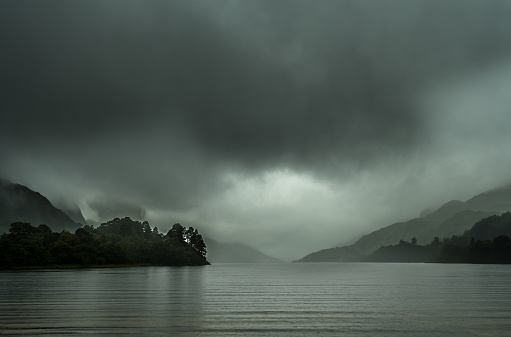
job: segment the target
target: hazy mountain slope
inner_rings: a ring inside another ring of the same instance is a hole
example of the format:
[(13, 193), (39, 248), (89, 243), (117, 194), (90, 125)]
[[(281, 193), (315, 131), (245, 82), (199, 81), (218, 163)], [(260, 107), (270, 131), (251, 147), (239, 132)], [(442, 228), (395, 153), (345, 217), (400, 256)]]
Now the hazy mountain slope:
[(42, 224), (46, 224), (54, 231), (60, 231), (64, 229), (71, 231), (75, 230), (80, 226), (61, 210), (53, 206), (50, 201), (39, 193), (33, 191), (22, 185), (10, 183), (9, 181), (0, 179), (0, 232), (7, 232), (12, 222), (27, 222), (35, 226)]
[(269, 263), (282, 262), (282, 261), (269, 256), (255, 249), (245, 245), (236, 243), (220, 243), (214, 240), (208, 238), (204, 238), (207, 248), (207, 259), (212, 263)]
[(417, 240), (418, 244), (425, 245), (429, 243), (436, 237), (442, 238), (461, 234), (472, 226), (478, 221), (485, 217), (495, 214), (494, 212), (465, 210), (452, 214), (449, 218), (443, 220), (444, 216), (436, 218), (434, 217), (416, 218), (406, 222), (398, 223), (383, 228), (364, 236), (354, 244), (349, 246), (362, 253), (368, 254), (373, 252), (383, 246), (395, 245), (401, 240), (410, 241), (414, 236)]
[(336, 247), (334, 248), (326, 249), (316, 252), (309, 254), (296, 262), (319, 262), (317, 261), (326, 262), (353, 262), (362, 261), (363, 255), (359, 253), (353, 249), (349, 247)]
[(63, 201), (64, 200), (60, 200), (58, 201), (53, 201), (52, 204), (56, 207), (61, 210), (71, 218), (75, 223), (83, 225), (87, 225), (88, 224), (83, 215), (80, 208), (76, 204)]
[(511, 184), (499, 188), (482, 193), (468, 200), (466, 203), (471, 209), (484, 210), (496, 213), (502, 213), (511, 210)]
[(423, 218), (437, 222), (441, 222), (446, 220), (456, 213), (470, 209), (470, 207), (465, 203), (461, 201), (457, 200), (451, 200), (429, 214), (424, 217)]
[(458, 235), (469, 229), (478, 221), (493, 214), (499, 214), (506, 211), (511, 210), (511, 184), (503, 187), (488, 191), (480, 194), (472, 198), (465, 202), (454, 200), (447, 203), (428, 215), (422, 218), (416, 218), (406, 222), (394, 224), (371, 233), (363, 237), (354, 244), (351, 247), (362, 253), (367, 254), (373, 252), (382, 246), (393, 245), (402, 240), (409, 240), (413, 237), (417, 238), (419, 244), (423, 245), (429, 243), (435, 236), (440, 238), (449, 237), (453, 235)]
[(386, 227), (382, 228), (364, 236), (351, 246), (350, 247), (363, 254), (368, 254), (373, 252), (382, 246), (397, 244), (401, 240), (408, 240), (415, 236), (415, 233), (423, 230), (434, 225), (434, 222), (425, 218), (417, 218), (406, 222), (396, 223)]
[[(477, 222), (484, 218), (495, 214), (494, 212), (484, 211), (478, 211), (466, 210), (457, 213), (448, 219), (438, 224), (437, 225), (437, 229), (432, 228), (423, 234), (427, 235), (427, 239), (424, 238), (419, 233), (417, 237), (419, 244), (425, 244), (430, 242), (432, 240), (429, 240), (431, 231), (438, 233), (437, 237), (441, 238), (450, 237), (454, 235), (458, 235), (462, 233), (468, 229), (472, 226)], [(419, 237), (423, 238), (422, 239), (423, 240), (419, 241)]]
[(495, 215), (484, 219), (477, 223), (464, 235), (467, 239), (469, 238), (473, 238), (476, 240), (492, 240), (497, 237), (503, 235), (511, 237), (511, 212), (506, 212), (499, 216)]
[(364, 261), (369, 262), (401, 262), (412, 263), (432, 261), (438, 253), (439, 249), (417, 245), (405, 242), (399, 242), (401, 243), (391, 246), (383, 246), (364, 258)]
[[(383, 246), (397, 245), (400, 240), (410, 241), (415, 236), (419, 245), (425, 245), (431, 242), (434, 237), (444, 238), (462, 234), (483, 218), (511, 210), (511, 184), (479, 194), (465, 202), (454, 200), (448, 202), (436, 210), (422, 217), (384, 227), (364, 236), (348, 247), (364, 254), (371, 254)], [(307, 261), (326, 261), (337, 260), (341, 261), (347, 258), (344, 250), (328, 249), (307, 255)]]

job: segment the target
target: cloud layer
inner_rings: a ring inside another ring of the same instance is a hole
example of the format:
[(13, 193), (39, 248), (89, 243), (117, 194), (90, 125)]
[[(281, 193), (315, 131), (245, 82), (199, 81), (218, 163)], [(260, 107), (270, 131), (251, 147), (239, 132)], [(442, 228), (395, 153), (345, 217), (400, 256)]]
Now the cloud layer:
[(115, 208), (155, 219), (160, 228), (170, 227), (174, 221), (192, 221), (219, 240), (234, 238), (287, 258), (336, 242), (417, 212), (439, 198), (462, 198), (510, 179), (502, 166), (510, 163), (511, 155), (503, 144), (509, 140), (509, 76), (511, 25), (511, 5), (506, 1), (362, 1), (301, 1), (215, 2), (119, 1), (101, 2), (21, 1), (3, 2), (0, 6), (0, 41), (3, 47), (1, 73), (0, 174), (54, 197), (68, 196), (81, 205), (85, 213), (102, 218), (103, 210)]

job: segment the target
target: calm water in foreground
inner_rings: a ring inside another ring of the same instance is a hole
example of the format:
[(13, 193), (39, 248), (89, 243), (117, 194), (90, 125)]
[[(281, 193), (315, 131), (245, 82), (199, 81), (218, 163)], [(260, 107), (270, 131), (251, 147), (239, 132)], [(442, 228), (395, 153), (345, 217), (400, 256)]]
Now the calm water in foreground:
[(177, 336), (511, 336), (511, 266), (493, 265), (387, 264), (342, 263), (290, 264), (219, 264), (202, 267), (160, 267), (72, 270), (20, 271), (0, 272), (0, 335), (34, 335), (49, 336), (62, 335)]

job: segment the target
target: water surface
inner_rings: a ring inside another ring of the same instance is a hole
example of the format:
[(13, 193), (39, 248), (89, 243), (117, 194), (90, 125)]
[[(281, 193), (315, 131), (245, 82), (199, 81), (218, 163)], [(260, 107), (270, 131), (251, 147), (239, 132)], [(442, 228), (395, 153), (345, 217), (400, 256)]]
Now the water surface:
[(0, 334), (52, 336), (62, 335), (179, 336), (449, 336), (509, 336), (511, 329), (511, 266), (495, 265), (389, 264), (357, 263), (286, 263), (280, 264), (218, 264), (200, 267), (161, 267), (67, 270), (14, 271), (0, 272)]

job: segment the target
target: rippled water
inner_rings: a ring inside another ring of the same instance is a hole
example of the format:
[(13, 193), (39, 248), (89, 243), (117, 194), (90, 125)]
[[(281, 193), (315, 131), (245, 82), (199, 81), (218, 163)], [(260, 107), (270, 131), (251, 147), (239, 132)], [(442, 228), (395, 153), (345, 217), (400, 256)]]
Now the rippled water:
[(460, 336), (511, 336), (511, 266), (485, 265), (391, 264), (351, 263), (285, 264), (219, 264), (202, 267), (161, 267), (71, 270), (19, 271), (0, 272), (0, 335), (73, 335), (168, 336)]

